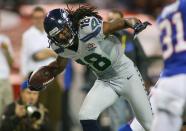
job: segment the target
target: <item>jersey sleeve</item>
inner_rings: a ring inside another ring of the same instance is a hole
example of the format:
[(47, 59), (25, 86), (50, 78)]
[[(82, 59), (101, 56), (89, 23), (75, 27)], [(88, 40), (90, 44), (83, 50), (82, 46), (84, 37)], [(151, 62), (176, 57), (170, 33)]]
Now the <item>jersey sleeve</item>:
[(180, 3), (180, 11), (183, 12), (181, 13), (185, 15), (186, 13), (186, 8), (185, 10), (186, 6), (186, 0), (181, 0), (179, 1)]
[(93, 38), (102, 39), (106, 36), (103, 33), (103, 21), (95, 17), (86, 17), (80, 21), (80, 27), (79, 32), (81, 37), (80, 40), (84, 42), (85, 42)]

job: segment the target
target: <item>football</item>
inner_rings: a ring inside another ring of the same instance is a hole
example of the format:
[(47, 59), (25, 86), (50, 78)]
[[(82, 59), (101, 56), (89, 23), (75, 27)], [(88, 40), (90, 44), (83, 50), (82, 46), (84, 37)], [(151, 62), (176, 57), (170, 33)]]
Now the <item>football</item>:
[(54, 78), (53, 74), (52, 71), (53, 73), (53, 68), (52, 68), (48, 66), (42, 66), (42, 67), (36, 70), (30, 75), (29, 80), (29, 88), (32, 90), (39, 91), (45, 88), (47, 84), (49, 84)]

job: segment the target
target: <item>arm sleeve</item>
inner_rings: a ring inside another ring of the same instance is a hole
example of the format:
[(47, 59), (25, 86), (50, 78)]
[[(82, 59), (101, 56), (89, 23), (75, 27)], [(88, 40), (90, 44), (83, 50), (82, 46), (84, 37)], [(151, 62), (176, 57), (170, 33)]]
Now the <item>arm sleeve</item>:
[(80, 21), (80, 30), (79, 28), (81, 36), (80, 40), (84, 42), (85, 42), (93, 38), (100, 39), (104, 39), (105, 35), (103, 33), (103, 21), (95, 17), (86, 17)]
[(28, 39), (27, 41), (26, 38), (23, 34), (22, 41), (21, 55), (20, 53), (21, 59), (21, 66), (20, 71), (21, 69), (21, 75), (24, 77), (26, 77), (28, 72), (28, 68), (27, 68), (29, 57), (29, 48), (27, 43)]
[(14, 53), (13, 55), (13, 50), (11, 40), (7, 37), (5, 37), (5, 42), (8, 46), (8, 50), (10, 54), (11, 57), (13, 57)]
[(180, 0), (179, 3), (180, 1), (179, 6), (180, 4), (180, 9), (183, 14), (186, 14), (186, 9), (185, 11), (186, 5), (186, 1), (184, 0)]

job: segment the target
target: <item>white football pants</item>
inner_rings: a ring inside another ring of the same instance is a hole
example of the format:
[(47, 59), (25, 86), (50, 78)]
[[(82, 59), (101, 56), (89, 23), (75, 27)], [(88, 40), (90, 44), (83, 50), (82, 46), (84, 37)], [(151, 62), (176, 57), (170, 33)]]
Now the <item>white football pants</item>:
[(185, 109), (186, 103), (186, 75), (182, 74), (181, 75), (177, 75), (170, 77), (162, 78), (159, 80), (157, 88), (153, 96), (155, 104), (155, 113), (151, 131), (180, 131), (182, 124), (183, 120), (182, 119), (183, 113)]
[(122, 76), (116, 79), (106, 80), (96, 80), (96, 81), (93, 87), (89, 92), (86, 97), (83, 103), (79, 114), (80, 120), (96, 120), (101, 112), (113, 104), (119, 97), (120, 96), (124, 96), (128, 101), (133, 109), (137, 119), (144, 128), (148, 131), (150, 130), (150, 128), (152, 120), (152, 113), (150, 103), (143, 85), (143, 81), (139, 72), (134, 66), (130, 66), (126, 69), (122, 71)]

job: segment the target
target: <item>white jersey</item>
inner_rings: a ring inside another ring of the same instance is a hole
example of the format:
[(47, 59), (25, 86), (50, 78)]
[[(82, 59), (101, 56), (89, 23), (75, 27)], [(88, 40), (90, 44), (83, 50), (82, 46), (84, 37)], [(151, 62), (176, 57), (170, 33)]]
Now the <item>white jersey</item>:
[(57, 46), (54, 44), (51, 45), (52, 49), (60, 56), (67, 58), (71, 58), (81, 64), (82, 64), (86, 65), (91, 68), (100, 79), (107, 79), (113, 77), (111, 78), (118, 76), (121, 71), (127, 66), (127, 67), (131, 65), (132, 63), (123, 53), (123, 52), (120, 41), (114, 36), (112, 35), (105, 36), (103, 33), (103, 21), (100, 20), (95, 17), (86, 17), (80, 21), (80, 25), (78, 35), (79, 41), (78, 50), (76, 51), (71, 50), (67, 48), (61, 48)]
[(79, 39), (79, 43), (78, 48), (76, 52), (67, 48), (61, 48), (53, 44), (51, 46), (53, 50), (61, 56), (67, 58), (71, 58), (81, 64), (85, 64), (93, 70), (98, 77), (98, 78), (89, 92), (84, 101), (80, 110), (79, 116), (80, 120), (96, 120), (101, 112), (113, 104), (122, 94), (125, 98), (129, 101), (133, 108), (137, 118), (146, 130), (150, 129), (152, 119), (152, 115), (150, 105), (145, 91), (143, 85), (142, 79), (140, 74), (138, 70), (134, 68), (133, 62), (123, 54), (123, 52), (120, 41), (112, 35), (105, 36), (103, 33), (103, 22), (95, 17), (86, 17), (80, 21), (80, 25), (78, 35)]

